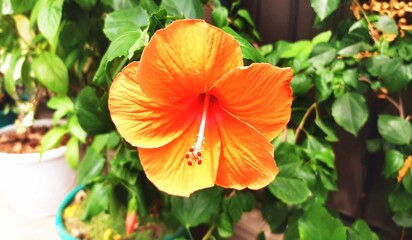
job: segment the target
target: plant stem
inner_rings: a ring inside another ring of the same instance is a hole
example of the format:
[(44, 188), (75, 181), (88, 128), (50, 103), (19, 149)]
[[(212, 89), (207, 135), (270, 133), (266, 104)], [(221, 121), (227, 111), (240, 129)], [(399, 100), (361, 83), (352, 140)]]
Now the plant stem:
[(399, 99), (398, 103), (399, 109), (398, 108), (400, 115), (401, 118), (405, 118), (403, 103), (403, 100), (401, 95), (399, 92)]
[(202, 239), (203, 240), (208, 240), (210, 237), (215, 227), (214, 223), (209, 229)]
[(190, 230), (189, 225), (185, 225), (185, 227), (187, 231), (190, 238), (190, 240), (194, 240), (193, 235), (192, 235)]
[(295, 136), (295, 140), (297, 143), (297, 141), (306, 121), (312, 111), (316, 108), (317, 104), (316, 102), (314, 103), (308, 108), (303, 117), (299, 125), (296, 130)]

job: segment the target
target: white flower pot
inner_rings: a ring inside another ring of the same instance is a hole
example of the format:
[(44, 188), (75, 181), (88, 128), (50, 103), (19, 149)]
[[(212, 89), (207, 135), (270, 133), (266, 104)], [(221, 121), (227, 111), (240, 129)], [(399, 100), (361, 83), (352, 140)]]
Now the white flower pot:
[[(66, 147), (58, 147), (60, 148), (50, 150), (44, 153), (41, 159), (39, 153), (16, 154), (0, 153), (0, 190), (17, 212), (27, 217), (44, 217), (54, 215), (65, 196), (76, 184), (76, 173), (68, 165), (65, 160), (65, 155)], [(51, 126), (53, 120), (45, 119), (35, 121), (34, 126)], [(0, 134), (15, 130), (13, 124), (0, 129)]]

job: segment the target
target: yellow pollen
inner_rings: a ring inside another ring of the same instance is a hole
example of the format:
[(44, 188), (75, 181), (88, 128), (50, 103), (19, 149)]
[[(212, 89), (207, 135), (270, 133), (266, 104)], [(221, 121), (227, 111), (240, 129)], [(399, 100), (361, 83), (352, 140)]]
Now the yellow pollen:
[(185, 157), (187, 161), (188, 166), (192, 166), (195, 162), (196, 163), (201, 166), (203, 159), (203, 155), (204, 151), (203, 147), (204, 139), (204, 135), (206, 123), (207, 113), (209, 105), (210, 99), (210, 94), (205, 94), (204, 105), (203, 109), (201, 122), (198, 134), (197, 135), (197, 139), (194, 145), (189, 148), (188, 152), (186, 152)]

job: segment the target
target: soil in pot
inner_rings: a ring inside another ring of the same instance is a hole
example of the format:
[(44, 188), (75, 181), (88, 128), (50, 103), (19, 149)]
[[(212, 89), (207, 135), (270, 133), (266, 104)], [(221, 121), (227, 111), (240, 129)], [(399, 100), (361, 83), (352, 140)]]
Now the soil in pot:
[[(0, 134), (0, 152), (15, 154), (26, 153), (32, 153), (39, 152), (42, 137), (47, 133), (50, 127), (44, 126), (40, 126), (38, 127), (30, 127), (24, 132), (20, 134), (13, 131)], [(65, 145), (65, 142), (68, 142), (66, 137), (62, 140), (61, 146)]]

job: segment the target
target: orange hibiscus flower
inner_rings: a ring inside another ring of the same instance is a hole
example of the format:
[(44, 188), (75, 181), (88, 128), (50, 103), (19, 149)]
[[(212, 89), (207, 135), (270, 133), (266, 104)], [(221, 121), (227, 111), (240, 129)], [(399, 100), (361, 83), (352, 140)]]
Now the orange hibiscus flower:
[(264, 187), (274, 179), (278, 171), (274, 158), (274, 150), (270, 142), (285, 126), (290, 119), (292, 96), (290, 81), (293, 74), (291, 68), (278, 68), (266, 63), (256, 63), (244, 67), (240, 46), (231, 35), (201, 20), (180, 20), (172, 23), (164, 29), (157, 31), (143, 51), (140, 62), (133, 62), (126, 66), (116, 77), (111, 86), (109, 96), (109, 107), (112, 119), (121, 135), (132, 145), (138, 147), (140, 161), (148, 178), (161, 190), (172, 195), (188, 196), (194, 191), (216, 185), (228, 188), (241, 189), (247, 188), (256, 189)]

